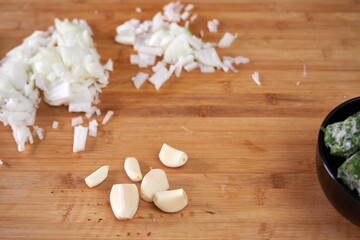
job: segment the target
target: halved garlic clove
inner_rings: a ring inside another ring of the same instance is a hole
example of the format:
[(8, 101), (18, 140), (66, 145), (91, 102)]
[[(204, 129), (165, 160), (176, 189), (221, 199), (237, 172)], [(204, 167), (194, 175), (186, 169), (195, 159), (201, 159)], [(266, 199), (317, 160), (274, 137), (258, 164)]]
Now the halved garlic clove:
[(178, 150), (164, 143), (159, 154), (159, 157), (161, 161), (165, 166), (170, 167), (179, 167), (183, 165), (187, 162), (188, 158), (188, 157), (185, 152)]
[(139, 193), (137, 188), (135, 184), (115, 184), (117, 185), (113, 185), (110, 194), (110, 204), (112, 208), (114, 214), (119, 220), (128, 219), (132, 219), (136, 212), (138, 208), (139, 202)]
[(139, 164), (136, 158), (131, 157), (127, 157), (124, 164), (124, 168), (126, 173), (131, 180), (136, 182), (142, 180), (142, 175)]
[(184, 190), (182, 189), (176, 189), (178, 190), (173, 190), (157, 192), (154, 195), (153, 200), (155, 205), (160, 209), (165, 212), (171, 213), (180, 211), (181, 210), (187, 206), (188, 202), (187, 196)]
[(85, 179), (86, 184), (91, 188), (96, 186), (103, 182), (106, 178), (108, 176), (109, 166), (103, 166), (101, 167), (87, 177)]
[(141, 184), (141, 198), (146, 201), (151, 202), (153, 201), (153, 195), (157, 192), (161, 191), (165, 191), (169, 189), (169, 184), (164, 170), (160, 169), (153, 169), (147, 173), (144, 177)]

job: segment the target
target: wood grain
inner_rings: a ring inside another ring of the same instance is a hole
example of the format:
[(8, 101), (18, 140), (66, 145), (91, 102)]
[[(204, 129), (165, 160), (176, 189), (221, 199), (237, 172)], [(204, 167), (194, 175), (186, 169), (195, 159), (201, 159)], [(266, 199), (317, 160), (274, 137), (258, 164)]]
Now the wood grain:
[[(277, 0), (271, 1), (257, 0), (193, 1), (199, 19), (189, 28), (196, 35), (204, 28), (206, 41), (218, 41), (224, 32), (237, 32), (239, 37), (230, 48), (218, 50), (221, 55), (250, 57), (251, 63), (239, 67), (239, 73), (200, 74), (197, 70), (189, 73), (183, 73), (179, 79), (172, 78), (158, 92), (147, 82), (139, 91), (134, 88), (130, 80), (139, 69), (129, 64), (128, 57), (134, 51), (129, 47), (114, 43), (115, 27), (129, 18), (150, 19), (167, 1), (127, 1), (107, 0), (50, 1), (0, 0), (0, 59), (36, 29), (44, 30), (53, 23), (54, 18), (82, 18), (87, 20), (94, 32), (94, 39), (102, 59), (113, 58), (116, 70), (111, 74), (110, 85), (102, 92), (100, 108), (103, 112), (114, 110), (115, 114), (108, 124), (101, 127), (97, 137), (88, 139), (85, 152), (72, 153), (72, 137), (71, 118), (79, 115), (68, 113), (65, 107), (52, 108), (41, 102), (35, 123), (46, 130), (45, 140), (26, 147), (26, 151), (18, 154), (10, 129), (6, 127), (0, 127), (0, 157), (6, 164), (0, 167), (0, 239), (270, 239), (360, 239), (360, 229), (340, 216), (331, 206), (320, 189), (315, 170), (315, 153), (317, 133), (322, 120), (331, 109), (345, 100), (358, 96), (360, 91), (360, 1), (340, 0)], [(189, 196), (189, 204), (183, 211), (173, 214), (165, 214), (149, 203), (140, 200), (139, 210), (132, 221), (117, 221), (113, 215), (109, 203), (109, 192), (113, 183), (130, 183), (123, 169), (124, 158), (135, 155), (140, 162), (144, 174), (150, 167), (165, 169), (172, 189), (183, 187)], [(189, 163), (178, 169), (165, 168), (159, 161), (157, 155), (163, 142), (183, 150), (189, 155)], [(108, 179), (97, 188), (88, 189), (82, 179), (104, 163), (111, 165)], [(220, 19), (219, 33), (207, 33), (206, 21), (214, 18)], [(255, 85), (250, 78), (254, 71), (260, 72), (262, 87)], [(50, 128), (54, 120), (60, 121), (59, 130)], [(135, 13), (135, 7), (142, 7), (143, 13)], [(307, 66), (307, 76), (303, 77), (303, 65)]]

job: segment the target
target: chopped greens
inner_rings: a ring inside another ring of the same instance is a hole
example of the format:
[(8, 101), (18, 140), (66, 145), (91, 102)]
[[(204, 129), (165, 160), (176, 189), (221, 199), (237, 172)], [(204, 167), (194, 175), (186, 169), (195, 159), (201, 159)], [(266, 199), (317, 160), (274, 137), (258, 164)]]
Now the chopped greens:
[(325, 144), (330, 150), (330, 154), (345, 157), (347, 157), (351, 155), (360, 150), (360, 111), (352, 116), (349, 117), (343, 121), (334, 123), (327, 126), (324, 137)]
[(359, 195), (360, 195), (360, 152), (357, 152), (349, 158), (339, 167), (337, 176), (342, 180), (344, 184), (350, 188), (352, 190), (356, 189), (357, 190)]

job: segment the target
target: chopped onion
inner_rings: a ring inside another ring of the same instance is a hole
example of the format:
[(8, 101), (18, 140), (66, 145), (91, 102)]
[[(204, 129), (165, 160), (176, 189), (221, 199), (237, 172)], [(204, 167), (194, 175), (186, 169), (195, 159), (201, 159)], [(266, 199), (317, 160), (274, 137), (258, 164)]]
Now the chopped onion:
[(195, 21), (198, 15), (197, 14), (193, 14), (190, 19), (190, 23), (191, 22)]
[(139, 13), (142, 12), (142, 9), (138, 7), (135, 9), (137, 13), (138, 11)]
[(193, 63), (190, 63), (184, 66), (184, 69), (188, 72), (189, 72), (197, 68), (198, 66), (199, 65), (195, 62), (191, 62)]
[(75, 152), (84, 151), (85, 149), (86, 141), (88, 132), (88, 128), (80, 125), (74, 128), (74, 132), (73, 147), (73, 152)]
[(229, 47), (232, 43), (237, 37), (238, 36), (237, 34), (233, 35), (227, 32), (226, 32), (220, 41), (218, 45), (219, 48), (222, 48)]
[(96, 120), (95, 119), (89, 122), (89, 136), (96, 137), (97, 135), (97, 128), (98, 124)]
[(3, 165), (4, 164), (2, 160), (0, 158), (0, 165)]
[(180, 13), (184, 6), (179, 2), (170, 2), (169, 4), (165, 5), (163, 9), (164, 9), (164, 16), (169, 20), (167, 21), (179, 22), (180, 20)]
[(193, 4), (189, 4), (185, 7), (185, 11), (190, 11), (194, 9), (194, 5)]
[(109, 71), (113, 71), (113, 63), (112, 59), (108, 59), (108, 60), (104, 66), (103, 64), (103, 67), (104, 69)]
[(102, 122), (102, 125), (105, 125), (107, 123), (114, 113), (113, 111), (108, 111), (105, 116)]
[[(153, 84), (157, 90), (175, 73), (175, 77), (180, 77), (183, 67), (187, 72), (199, 67), (201, 72), (215, 72), (215, 66), (217, 70), (223, 69), (226, 73), (230, 69), (237, 71), (232, 65), (234, 63), (238, 64), (244, 62), (249, 59), (226, 59), (225, 64), (221, 61), (215, 49), (219, 45), (215, 43), (205, 43), (199, 38), (191, 34), (189, 30), (189, 23), (193, 21), (197, 18), (197, 14), (193, 14), (190, 18), (190, 20), (185, 22), (185, 27), (180, 26), (177, 22), (189, 19), (190, 11), (195, 7), (189, 3), (182, 12), (184, 6), (179, 2), (172, 2), (164, 6), (164, 15), (160, 11), (153, 17), (152, 21), (147, 21), (141, 22), (136, 19), (132, 19), (117, 27), (117, 38), (131, 39), (131, 41), (126, 41), (123, 43), (133, 45), (134, 50), (137, 51), (137, 55), (130, 55), (130, 64), (136, 64), (140, 67), (146, 67), (151, 66), (154, 73), (148, 78), (149, 82)], [(132, 79), (137, 89), (146, 79), (145, 75), (136, 75)], [(209, 31), (216, 32), (219, 22), (216, 18), (208, 22)], [(221, 47), (229, 44), (229, 33), (227, 33), (220, 42)], [(154, 67), (156, 56), (163, 57)], [(166, 68), (166, 64), (170, 64), (169, 69)], [(200, 31), (200, 35), (203, 36), (203, 31)], [(140, 84), (135, 84), (138, 80)], [(230, 34), (231, 37), (235, 37)]]
[(161, 68), (166, 67), (166, 63), (161, 61), (158, 61), (156, 65), (152, 67), (152, 71), (155, 72), (156, 72), (161, 69)]
[[(42, 90), (45, 102), (53, 106), (69, 105), (69, 112), (87, 112), (91, 109), (91, 105), (97, 101), (102, 88), (108, 84), (109, 71), (113, 68), (111, 59), (103, 67), (100, 63), (100, 58), (94, 46), (91, 29), (84, 20), (75, 19), (71, 22), (66, 19), (62, 21), (55, 19), (55, 27), (50, 27), (48, 31), (35, 31), (32, 35), (25, 39), (22, 44), (10, 51), (1, 62), (0, 71), (0, 120), (6, 125), (10, 125), (13, 131), (13, 135), (20, 151), (25, 150), (25, 142), (33, 142), (31, 133), (27, 126), (34, 125), (37, 106), (40, 100), (38, 89)], [(34, 126), (34, 132), (39, 138), (43, 138), (43, 129)]]
[(101, 110), (97, 108), (95, 112), (97, 116), (100, 116), (101, 114)]
[(201, 72), (204, 73), (210, 73), (215, 72), (215, 71), (214, 67), (202, 64), (203, 63), (198, 63), (198, 65), (200, 69)]
[(138, 72), (136, 76), (132, 78), (133, 83), (138, 90), (144, 82), (145, 82), (149, 75), (150, 74), (147, 74), (142, 72)]
[(254, 72), (252, 75), (252, 78), (255, 83), (260, 86), (261, 84), (259, 77), (259, 73), (258, 72)]
[(219, 21), (217, 19), (213, 19), (213, 20), (207, 22), (207, 26), (210, 32), (217, 32), (218, 24), (219, 26)]
[(44, 136), (44, 129), (41, 128), (37, 126), (34, 126), (33, 128), (34, 134), (36, 134), (40, 140), (43, 140)]
[(81, 116), (74, 118), (72, 118), (72, 127), (83, 123), (83, 120)]
[(57, 121), (53, 121), (52, 127), (53, 129), (57, 129), (58, 127), (59, 122)]
[(187, 11), (186, 11), (182, 13), (181, 16), (181, 20), (185, 21), (185, 19), (186, 21), (189, 16), (191, 14)]

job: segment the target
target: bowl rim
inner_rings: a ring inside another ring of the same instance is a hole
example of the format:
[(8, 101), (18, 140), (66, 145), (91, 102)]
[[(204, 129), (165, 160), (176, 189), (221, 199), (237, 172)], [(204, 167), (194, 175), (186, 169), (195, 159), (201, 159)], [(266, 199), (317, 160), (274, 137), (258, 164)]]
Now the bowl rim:
[[(339, 187), (359, 202), (360, 202), (360, 196), (356, 194), (342, 183), (334, 174), (331, 170), (328, 164), (328, 162), (324, 154), (324, 146), (326, 149), (326, 146), (320, 143), (324, 142), (323, 139), (323, 133), (320, 127), (318, 135), (318, 147), (320, 156), (323, 164), (326, 170), (330, 176)], [(321, 127), (326, 127), (329, 123), (329, 121), (341, 108), (354, 102), (360, 102), (360, 97), (356, 97), (351, 99), (350, 99), (340, 104), (331, 111), (322, 122)]]

